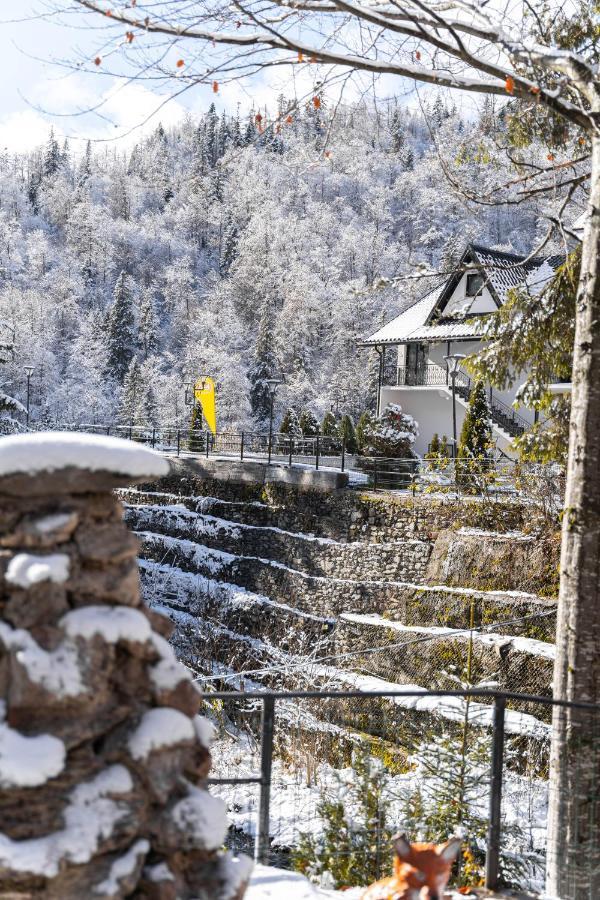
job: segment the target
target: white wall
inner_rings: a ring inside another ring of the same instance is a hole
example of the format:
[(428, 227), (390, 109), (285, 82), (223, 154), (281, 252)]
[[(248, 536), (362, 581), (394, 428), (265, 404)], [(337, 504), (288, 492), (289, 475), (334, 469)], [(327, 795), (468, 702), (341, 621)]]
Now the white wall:
[[(433, 434), (437, 432), (440, 437), (446, 433), (450, 447), (452, 436), (452, 404), (451, 391), (445, 388), (427, 387), (381, 387), (381, 407), (382, 413), (388, 403), (400, 404), (403, 411), (416, 419), (419, 424), (419, 434), (413, 448), (418, 455), (426, 453)], [(457, 437), (459, 436), (466, 413), (466, 405), (457, 397), (456, 407)], [(510, 455), (514, 455), (509, 443), (494, 430), (493, 436), (500, 448)]]

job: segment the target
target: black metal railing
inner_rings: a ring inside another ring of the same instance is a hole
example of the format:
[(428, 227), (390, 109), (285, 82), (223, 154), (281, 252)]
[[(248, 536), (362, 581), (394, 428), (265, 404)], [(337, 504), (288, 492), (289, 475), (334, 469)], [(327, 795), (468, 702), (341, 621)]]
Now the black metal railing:
[[(209, 778), (211, 785), (230, 788), (229, 801), (235, 808), (243, 806), (242, 792), (235, 794), (235, 786), (254, 785), (258, 790), (258, 803), (248, 805), (254, 820), (246, 822), (245, 835), (253, 835), (256, 860), (285, 866), (297, 859), (294, 849), (308, 823), (320, 815), (313, 807), (296, 806), (294, 797), (287, 796), (288, 812), (296, 815), (291, 829), (289, 825), (277, 851), (275, 837), (277, 830), (272, 811), (281, 804), (276, 791), (289, 792), (289, 783), (274, 776), (274, 764), (290, 768), (295, 751), (311, 757), (311, 774), (304, 786), (318, 784), (314, 745), (308, 738), (322, 727), (321, 762), (329, 773), (332, 764), (324, 759), (335, 750), (348, 766), (348, 748), (340, 749), (345, 736), (349, 747), (363, 741), (374, 764), (373, 775), (389, 769), (391, 781), (379, 780), (382, 793), (377, 802), (386, 810), (393, 806), (391, 787), (396, 772), (406, 771), (416, 784), (415, 758), (406, 759), (407, 729), (402, 717), (413, 720), (413, 735), (425, 736), (423, 716), (430, 715), (455, 730), (457, 753), (464, 753), (463, 764), (474, 765), (466, 751), (470, 732), (477, 732), (478, 766), (485, 768), (476, 795), (465, 801), (476, 804), (485, 824), (483, 838), (466, 835), (481, 858), (486, 888), (494, 890), (502, 883), (517, 884), (517, 878), (508, 874), (518, 852), (513, 825), (518, 809), (507, 810), (504, 795), (506, 787), (508, 806), (515, 805), (515, 784), (521, 792), (546, 793), (551, 726), (518, 710), (525, 708), (576, 710), (586, 719), (584, 749), (586, 754), (600, 750), (600, 706), (570, 703), (546, 697), (477, 689), (428, 691), (398, 686), (398, 690), (322, 690), (226, 692), (205, 693), (204, 700), (208, 713), (217, 710), (219, 719), (239, 723), (252, 716), (260, 771), (233, 774), (230, 756), (225, 773)], [(521, 877), (520, 888), (540, 889), (545, 861), (546, 806), (538, 804), (537, 819), (528, 823), (522, 836), (526, 844), (534, 831), (538, 833), (536, 872)], [(440, 807), (451, 818), (459, 803), (465, 802), (459, 781), (440, 781)], [(389, 853), (377, 831), (379, 818), (370, 814), (368, 847), (383, 847), (381, 872)], [(340, 808), (344, 797), (336, 797), (329, 781), (327, 800)], [(289, 738), (296, 726), (304, 735), (294, 748)], [(531, 810), (535, 804), (526, 793), (521, 797), (523, 807)], [(595, 796), (584, 800), (594, 806), (600, 799), (600, 785)], [(438, 737), (445, 731), (441, 724), (431, 726)], [(230, 841), (240, 847), (240, 828)], [(454, 751), (446, 744), (446, 759)], [(344, 775), (342, 793), (350, 780)], [(394, 822), (389, 825), (406, 827), (406, 823)], [(482, 757), (482, 738), (487, 750)], [(486, 795), (485, 813), (480, 812)], [(422, 717), (416, 724), (415, 711)]]
[(405, 366), (397, 367), (395, 384), (398, 386), (416, 386), (445, 385), (450, 384), (448, 370), (444, 367), (434, 364), (426, 364), (418, 367), (409, 367)]

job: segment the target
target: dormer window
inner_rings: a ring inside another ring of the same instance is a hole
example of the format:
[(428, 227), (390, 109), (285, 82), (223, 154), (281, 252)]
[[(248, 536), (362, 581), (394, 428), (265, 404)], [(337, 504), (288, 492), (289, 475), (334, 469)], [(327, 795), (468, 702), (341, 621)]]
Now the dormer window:
[(467, 274), (466, 281), (466, 297), (475, 297), (479, 295), (483, 289), (484, 279), (482, 275), (478, 273)]

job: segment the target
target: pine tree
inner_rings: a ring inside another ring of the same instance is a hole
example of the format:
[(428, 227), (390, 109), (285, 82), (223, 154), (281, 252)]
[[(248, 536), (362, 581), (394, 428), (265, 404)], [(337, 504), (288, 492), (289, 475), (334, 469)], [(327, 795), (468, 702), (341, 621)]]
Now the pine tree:
[(269, 419), (271, 404), (271, 393), (267, 380), (275, 376), (278, 366), (274, 349), (273, 328), (271, 301), (267, 298), (263, 305), (253, 363), (248, 373), (250, 384), (249, 398), (253, 415), (259, 424), (263, 424)]
[(390, 124), (390, 131), (392, 139), (392, 145), (394, 152), (399, 153), (403, 148), (405, 144), (405, 136), (401, 116), (399, 110), (395, 107)]
[(142, 381), (140, 368), (137, 357), (133, 356), (124, 378), (119, 406), (118, 415), (120, 422), (127, 425), (136, 425), (141, 424), (140, 408), (142, 401)]
[(115, 285), (113, 305), (108, 316), (108, 347), (107, 370), (108, 374), (119, 382), (123, 382), (135, 352), (136, 347), (135, 324), (132, 297), (127, 274), (122, 270)]
[(342, 418), (339, 428), (340, 434), (345, 443), (346, 452), (350, 454), (355, 454), (358, 450), (358, 445), (357, 436), (353, 421), (349, 414), (345, 414)]
[(462, 427), (458, 447), (457, 458), (462, 459), (483, 459), (487, 457), (492, 443), (492, 433), (490, 421), (490, 410), (485, 388), (483, 382), (477, 381), (471, 393), (468, 409)]
[(26, 415), (26, 409), (20, 402), (6, 393), (0, 385), (0, 434), (11, 434), (23, 430), (23, 425), (14, 417), (17, 415)]
[(324, 437), (330, 438), (334, 441), (339, 440), (339, 431), (337, 418), (331, 409), (325, 415), (321, 427), (321, 432)]
[(50, 177), (57, 173), (61, 164), (61, 152), (53, 130), (51, 128), (49, 139), (45, 149), (43, 164), (43, 176)]
[(365, 410), (359, 418), (356, 428), (356, 435), (358, 451), (362, 453), (365, 452), (367, 443), (367, 436), (371, 429), (375, 421), (375, 417), (371, 411)]
[(146, 359), (157, 351), (158, 347), (158, 323), (154, 305), (153, 295), (151, 289), (146, 289), (143, 294), (140, 305), (139, 322), (139, 340), (144, 359)]
[(414, 150), (409, 146), (404, 153), (402, 162), (403, 166), (406, 171), (413, 171), (415, 164)]
[(299, 419), (299, 425), (303, 436), (308, 437), (316, 436), (319, 432), (319, 424), (315, 414), (311, 411), (306, 409), (301, 412)]
[(432, 109), (431, 118), (432, 124), (436, 129), (440, 128), (443, 122), (448, 117), (448, 113), (440, 95), (438, 95), (435, 100)]
[(205, 119), (205, 138), (204, 143), (207, 161), (210, 168), (215, 167), (219, 157), (218, 134), (218, 129), (219, 121), (214, 103), (211, 103)]
[(368, 455), (389, 458), (408, 458), (411, 454), (411, 449), (418, 434), (418, 424), (411, 416), (404, 413), (398, 404), (388, 404), (381, 416), (364, 429), (365, 451)]
[(220, 276), (225, 277), (228, 275), (236, 255), (238, 240), (238, 230), (232, 221), (231, 216), (229, 216), (224, 230), (221, 254), (219, 264)]
[(298, 437), (302, 435), (302, 432), (300, 427), (298, 414), (294, 408), (290, 407), (286, 411), (279, 427), (279, 433), (294, 437)]
[(194, 400), (190, 420), (189, 443), (189, 450), (195, 452), (200, 452), (204, 447), (204, 438), (208, 439), (208, 432), (204, 433), (204, 427), (203, 414), (201, 405)]

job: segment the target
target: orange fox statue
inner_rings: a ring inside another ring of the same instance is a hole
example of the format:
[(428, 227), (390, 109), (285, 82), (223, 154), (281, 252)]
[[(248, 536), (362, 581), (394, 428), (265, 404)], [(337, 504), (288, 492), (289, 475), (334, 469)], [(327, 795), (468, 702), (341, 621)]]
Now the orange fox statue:
[(444, 844), (438, 845), (430, 843), (410, 843), (405, 835), (396, 835), (393, 840), (396, 855), (394, 861), (394, 872), (392, 876), (381, 880), (370, 886), (362, 896), (362, 900), (442, 900), (450, 875), (452, 865), (460, 849), (460, 838), (452, 837)]

